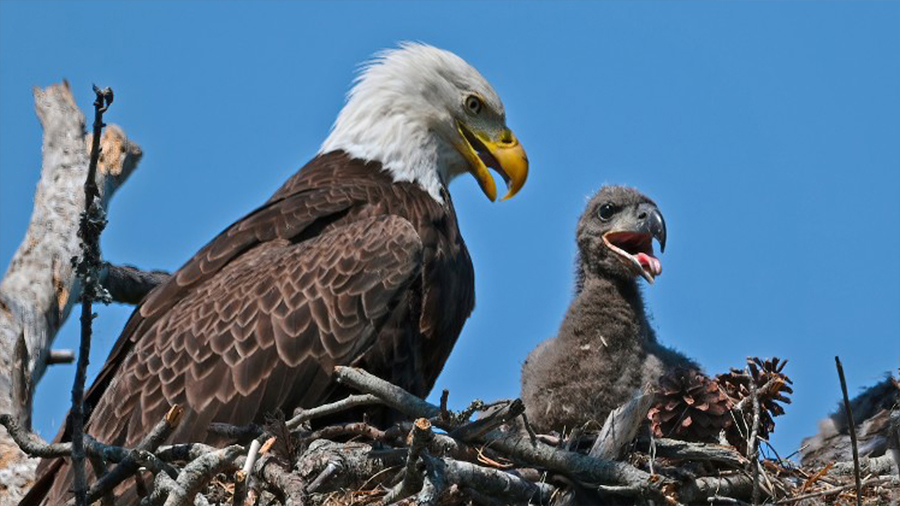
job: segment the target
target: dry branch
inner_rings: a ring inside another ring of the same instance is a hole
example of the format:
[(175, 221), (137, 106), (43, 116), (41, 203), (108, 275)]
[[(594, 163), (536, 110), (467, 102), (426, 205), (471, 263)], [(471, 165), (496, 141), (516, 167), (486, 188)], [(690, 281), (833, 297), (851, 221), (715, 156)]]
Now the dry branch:
[(653, 396), (648, 394), (640, 394), (624, 405), (610, 412), (604, 424), (589, 453), (590, 456), (601, 459), (618, 459), (622, 451), (636, 436), (639, 428), (646, 419), (653, 401)]
[(673, 459), (703, 461), (719, 463), (738, 468), (746, 467), (748, 460), (733, 448), (721, 445), (698, 443), (669, 439), (655, 439), (657, 456)]
[(427, 446), (433, 438), (433, 433), (431, 429), (431, 424), (426, 418), (419, 418), (413, 425), (408, 438), (409, 442), (408, 446), (406, 463), (403, 478), (399, 484), (390, 491), (381, 501), (385, 504), (390, 504), (406, 498), (420, 490), (424, 483), (424, 477), (419, 468), (419, 460)]
[(134, 452), (121, 461), (118, 465), (109, 472), (101, 476), (88, 492), (87, 496), (89, 502), (93, 502), (103, 495), (109, 493), (120, 483), (137, 472), (140, 461), (147, 459), (142, 452), (154, 452), (167, 437), (176, 429), (182, 418), (183, 408), (175, 404), (166, 415), (142, 440), (136, 447)]
[(862, 500), (861, 496), (862, 492), (858, 446), (855, 423), (847, 389), (843, 368), (839, 357), (835, 356), (835, 361), (843, 397), (843, 405), (846, 413), (851, 443), (853, 461), (854, 465), (854, 475), (856, 487), (856, 502), (857, 506), (862, 506)]
[(116, 265), (105, 263), (100, 273), (100, 279), (103, 286), (107, 291), (113, 301), (128, 304), (137, 304), (154, 288), (168, 279), (171, 275), (167, 272), (158, 270), (150, 271), (143, 271), (131, 265)]
[(496, 497), (504, 497), (512, 503), (533, 502), (539, 504), (548, 504), (556, 489), (551, 485), (540, 482), (532, 482), (509, 472), (444, 458), (439, 460), (444, 475), (447, 481)]
[[(520, 436), (494, 430), (478, 439), (514, 459), (566, 474), (581, 482), (589, 484), (609, 484), (630, 486), (652, 495), (658, 494), (658, 480), (652, 480), (649, 474), (625, 463), (595, 459), (582, 454), (558, 449)], [(377, 396), (386, 404), (410, 416), (432, 418), (440, 416), (440, 408), (414, 396), (395, 386), (360, 369), (349, 367), (335, 367), (335, 376), (338, 381), (354, 388)]]
[(83, 437), (84, 415), (83, 397), (91, 344), (93, 313), (92, 306), (95, 301), (108, 302), (108, 295), (99, 283), (99, 272), (101, 260), (100, 247), (100, 236), (107, 223), (104, 209), (94, 200), (100, 195), (96, 180), (97, 167), (100, 154), (100, 141), (102, 129), (105, 125), (102, 121), (103, 115), (113, 100), (113, 93), (110, 88), (100, 89), (94, 85), (96, 97), (94, 103), (95, 113), (88, 171), (84, 184), (84, 209), (80, 216), (78, 235), (81, 240), (81, 255), (76, 267), (76, 274), (82, 286), (81, 303), (82, 301), (80, 343), (76, 371), (72, 389), (72, 406), (70, 413), (73, 449), (72, 456), (75, 502), (77, 506), (87, 506), (87, 489), (84, 465), (85, 458)]
[[(627, 463), (603, 461), (590, 456), (535, 442), (505, 426), (486, 432), (465, 430), (471, 441), (462, 441), (450, 435), (431, 432), (428, 419), (421, 418), (416, 425), (404, 421), (384, 431), (360, 421), (328, 426), (312, 431), (300, 426), (286, 437), (297, 438), (302, 449), (289, 461), (268, 452), (254, 464), (252, 458), (258, 437), (245, 446), (235, 445), (222, 449), (199, 443), (167, 445), (150, 452), (110, 446), (86, 438), (87, 453), (118, 464), (95, 484), (96, 493), (130, 458), (153, 473), (152, 488), (141, 504), (179, 506), (190, 504), (241, 503), (248, 492), (269, 497), (260, 504), (310, 505), (368, 503), (381, 499), (381, 503), (455, 505), (473, 501), (477, 504), (564, 504), (573, 479), (578, 489), (597, 494), (595, 500), (615, 503), (698, 504), (746, 504), (754, 487), (753, 475), (742, 469), (748, 461), (734, 448), (664, 439), (656, 440), (658, 474), (652, 476)], [(791, 482), (765, 472), (760, 466), (761, 488), (768, 500), (836, 495), (847, 489), (836, 472), (821, 479), (819, 490), (794, 486), (792, 494), (782, 493)], [(336, 372), (346, 384), (368, 384), (372, 391), (387, 396), (381, 400), (388, 405), (422, 408), (427, 412), (440, 412), (440, 408), (415, 402), (408, 393), (357, 369), (341, 368)], [(24, 448), (45, 454), (68, 454), (71, 444), (48, 446), (6, 417), (0, 417), (20, 439)], [(877, 485), (897, 485), (900, 480), (890, 474), (863, 481), (866, 489), (879, 494)], [(867, 470), (891, 473), (890, 457), (866, 460)], [(168, 429), (153, 430), (140, 445), (146, 449), (162, 439)], [(438, 419), (459, 427), (473, 427), (453, 413)], [(345, 399), (316, 409), (321, 412), (353, 404)], [(626, 481), (601, 481), (602, 476), (615, 477), (617, 471)], [(640, 439), (628, 459), (642, 455)], [(497, 412), (504, 412), (516, 403), (505, 402)], [(793, 472), (789, 467), (774, 469), (788, 476)], [(384, 485), (397, 484), (386, 496)], [(683, 466), (693, 466), (693, 471), (679, 470)], [(260, 480), (248, 480), (252, 473)], [(409, 438), (397, 437), (410, 432)], [(647, 476), (645, 483), (636, 478)], [(342, 443), (344, 437), (355, 438)]]
[[(15, 254), (0, 285), (0, 413), (10, 414), (29, 427), (34, 388), (44, 373), (54, 338), (80, 296), (82, 289), (70, 259), (80, 255), (81, 250), (77, 233), (80, 214), (84, 208), (84, 194), (79, 191), (86, 179), (89, 160), (87, 147), (92, 139), (84, 134), (85, 121), (66, 83), (34, 90), (36, 113), (44, 129), (41, 176), (37, 186), (31, 220), (24, 239)], [(106, 209), (113, 195), (135, 169), (142, 155), (141, 149), (129, 140), (120, 128), (111, 125), (100, 139), (103, 153), (98, 160), (96, 177), (100, 208)], [(9, 473), (5, 477), (5, 491), (0, 485), (0, 505), (14, 504), (23, 494), (22, 488), (33, 476), (35, 462), (27, 460), (4, 431), (0, 429), (0, 454), (4, 454), (3, 464)]]

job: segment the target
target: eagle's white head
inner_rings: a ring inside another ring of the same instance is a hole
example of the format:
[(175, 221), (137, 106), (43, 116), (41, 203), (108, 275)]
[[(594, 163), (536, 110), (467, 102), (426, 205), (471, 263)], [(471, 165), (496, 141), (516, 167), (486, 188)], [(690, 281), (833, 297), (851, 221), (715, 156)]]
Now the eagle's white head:
[(524, 150), (506, 125), (504, 107), (497, 93), (479, 72), (453, 53), (420, 43), (402, 43), (399, 48), (382, 52), (363, 67), (329, 135), (320, 149), (320, 154), (341, 150), (355, 158), (378, 162), (398, 181), (415, 181), (437, 200), (442, 202), (441, 187), (457, 175), (466, 172), (472, 173), (489, 200), (496, 200), (496, 185), (487, 167), (495, 169), (507, 182), (508, 192), (504, 199), (511, 197), (524, 185), (529, 165)]

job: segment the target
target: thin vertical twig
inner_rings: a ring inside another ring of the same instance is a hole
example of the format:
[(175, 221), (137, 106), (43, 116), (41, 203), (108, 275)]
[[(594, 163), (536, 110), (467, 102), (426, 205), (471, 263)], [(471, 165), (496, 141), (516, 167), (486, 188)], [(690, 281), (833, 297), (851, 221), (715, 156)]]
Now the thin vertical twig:
[(234, 476), (234, 492), (232, 502), (233, 506), (243, 506), (246, 500), (248, 489), (248, 483), (259, 454), (261, 446), (259, 439), (252, 440), (242, 469), (236, 472)]
[(113, 94), (110, 88), (101, 89), (93, 86), (96, 97), (94, 104), (95, 112), (93, 127), (93, 134), (87, 178), (84, 185), (85, 209), (81, 216), (79, 233), (82, 243), (82, 257), (80, 261), (72, 260), (77, 263), (76, 270), (83, 287), (82, 293), (81, 330), (79, 352), (75, 377), (72, 389), (72, 406), (71, 410), (72, 430), (72, 457), (74, 476), (74, 492), (76, 506), (88, 506), (84, 462), (85, 458), (84, 439), (84, 413), (83, 406), (84, 388), (91, 344), (93, 314), (92, 305), (95, 300), (106, 301), (105, 292), (99, 282), (100, 254), (99, 237), (106, 224), (105, 214), (97, 199), (99, 192), (96, 182), (96, 173), (100, 152), (100, 141), (103, 125), (102, 116), (112, 102)]
[(841, 361), (838, 356), (835, 356), (835, 361), (843, 397), (844, 408), (847, 416), (849, 428), (854, 468), (854, 473), (856, 488), (856, 502), (857, 506), (861, 506), (861, 480), (857, 438), (855, 424), (848, 394), (845, 377)]
[(752, 423), (747, 450), (747, 456), (752, 467), (753, 485), (751, 499), (751, 504), (755, 505), (759, 504), (759, 497), (760, 493), (759, 480), (758, 441), (758, 433), (760, 414), (760, 408), (758, 392), (758, 385), (749, 368), (744, 370), (749, 379), (749, 383), (753, 413)]

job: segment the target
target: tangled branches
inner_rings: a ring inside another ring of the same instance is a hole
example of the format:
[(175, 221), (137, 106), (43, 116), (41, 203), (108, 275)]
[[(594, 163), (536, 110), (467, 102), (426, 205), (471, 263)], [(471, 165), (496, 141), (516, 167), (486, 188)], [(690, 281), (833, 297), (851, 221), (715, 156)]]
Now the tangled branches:
[[(299, 413), (289, 420), (274, 421), (265, 428), (218, 426), (214, 430), (246, 442), (217, 448), (199, 443), (160, 445), (181, 421), (181, 409), (175, 406), (134, 449), (106, 445), (85, 436), (87, 457), (112, 465), (88, 490), (88, 501), (111, 499), (115, 487), (135, 481), (143, 505), (175, 506), (210, 503), (285, 505), (400, 504), (571, 504), (600, 501), (618, 504), (708, 504), (716, 501), (735, 504), (750, 500), (754, 487), (754, 475), (746, 470), (749, 460), (733, 448), (725, 446), (635, 436), (650, 407), (647, 396), (641, 396), (611, 414), (599, 436), (593, 438), (586, 454), (576, 450), (586, 444), (571, 444), (551, 436), (531, 437), (523, 426), (519, 401), (498, 403), (474, 421), (424, 401), (358, 368), (336, 367), (336, 380), (364, 393)], [(839, 494), (846, 489), (833, 486), (821, 491), (814, 484), (835, 483), (833, 476), (812, 476), (781, 462), (765, 461), (761, 464), (760, 491), (767, 500), (801, 504), (811, 494)], [(364, 420), (312, 428), (306, 422), (362, 405), (384, 404), (416, 420), (398, 423), (384, 430), (370, 425)], [(34, 456), (57, 457), (71, 455), (71, 443), (47, 444), (17, 425), (13, 417), (1, 416), (0, 420), (24, 451)], [(862, 486), (872, 489), (900, 483), (895, 476), (869, 474)], [(868, 469), (892, 470), (877, 459), (867, 459)], [(279, 438), (290, 438), (284, 445), (275, 444)], [(143, 478), (148, 472), (152, 478), (146, 485)], [(849, 477), (853, 467), (840, 471)], [(614, 460), (624, 454), (627, 461)]]

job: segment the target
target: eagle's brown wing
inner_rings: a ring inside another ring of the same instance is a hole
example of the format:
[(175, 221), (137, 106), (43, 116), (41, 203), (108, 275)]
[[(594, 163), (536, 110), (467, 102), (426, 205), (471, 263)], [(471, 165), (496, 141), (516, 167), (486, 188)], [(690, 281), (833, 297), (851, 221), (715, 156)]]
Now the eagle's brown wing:
[(175, 304), (155, 324), (141, 331), (141, 336), (92, 414), (88, 431), (100, 440), (129, 446), (136, 443), (164, 414), (172, 403), (187, 407), (182, 434), (173, 435), (173, 440), (204, 440), (207, 424), (213, 420), (243, 425), (282, 406), (288, 398), (303, 404), (320, 400), (329, 384), (329, 373), (333, 365), (350, 363), (372, 344), (382, 322), (403, 298), (404, 291), (419, 273), (421, 246), (416, 232), (405, 219), (389, 216), (362, 219), (297, 245), (285, 240), (272, 240), (240, 256)]
[[(203, 249), (168, 282), (154, 291), (134, 314), (87, 397), (95, 406), (85, 429), (97, 439), (111, 444), (134, 445), (176, 403), (185, 407), (186, 416), (171, 441), (205, 441), (207, 425), (214, 420), (243, 425), (286, 404), (311, 404), (322, 399), (330, 385), (329, 372), (333, 365), (350, 363), (372, 345), (381, 325), (407, 296), (407, 288), (420, 275), (422, 243), (414, 227), (405, 219), (391, 215), (364, 216), (352, 221), (343, 219), (352, 207), (365, 204), (353, 194), (361, 189), (333, 187), (302, 192), (268, 204), (228, 229)], [(57, 476), (54, 490), (65, 491), (65, 468)]]

